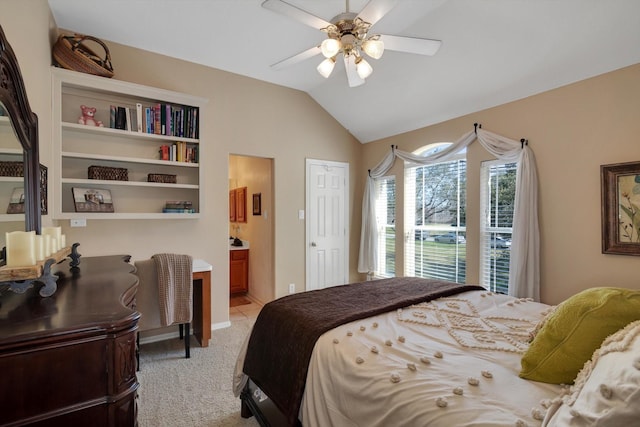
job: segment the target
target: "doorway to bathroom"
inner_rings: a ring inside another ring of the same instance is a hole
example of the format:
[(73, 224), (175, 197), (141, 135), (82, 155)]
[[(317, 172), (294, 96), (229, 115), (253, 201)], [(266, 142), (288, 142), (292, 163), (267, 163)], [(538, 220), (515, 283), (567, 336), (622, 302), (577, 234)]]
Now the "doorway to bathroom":
[(264, 304), (275, 299), (274, 216), (274, 196), (273, 159), (260, 157), (231, 154), (229, 158), (229, 221), (230, 303), (235, 304), (242, 302)]

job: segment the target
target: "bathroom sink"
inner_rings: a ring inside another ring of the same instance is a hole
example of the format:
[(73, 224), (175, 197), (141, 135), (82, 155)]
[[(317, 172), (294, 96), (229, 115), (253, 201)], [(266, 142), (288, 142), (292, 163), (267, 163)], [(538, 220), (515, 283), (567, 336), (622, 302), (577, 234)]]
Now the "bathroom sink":
[(241, 240), (242, 244), (242, 246), (234, 246), (234, 241), (233, 239), (229, 239), (229, 249), (232, 250), (244, 250), (249, 249), (249, 242), (245, 240)]

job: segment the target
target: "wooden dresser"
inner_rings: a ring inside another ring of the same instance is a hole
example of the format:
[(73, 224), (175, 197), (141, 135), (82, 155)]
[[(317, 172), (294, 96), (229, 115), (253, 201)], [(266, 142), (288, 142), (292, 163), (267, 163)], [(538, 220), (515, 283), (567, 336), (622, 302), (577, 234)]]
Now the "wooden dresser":
[(136, 399), (138, 384), (136, 376), (135, 353), (137, 323), (140, 315), (134, 309), (137, 278), (127, 256), (105, 256), (101, 257), (82, 257), (78, 269), (69, 270), (68, 260), (54, 266), (54, 273), (59, 276), (56, 293), (47, 298), (40, 297), (35, 289), (30, 289), (24, 294), (2, 291), (0, 298), (0, 426), (34, 424), (38, 426), (135, 426), (137, 422)]

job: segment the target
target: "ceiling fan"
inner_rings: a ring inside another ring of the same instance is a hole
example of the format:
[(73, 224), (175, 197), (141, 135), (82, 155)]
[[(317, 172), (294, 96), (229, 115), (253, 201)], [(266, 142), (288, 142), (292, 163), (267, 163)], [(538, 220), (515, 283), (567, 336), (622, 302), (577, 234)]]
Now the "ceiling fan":
[(359, 14), (349, 12), (349, 0), (346, 0), (346, 11), (336, 16), (329, 22), (282, 0), (266, 0), (261, 4), (264, 8), (288, 17), (327, 33), (327, 38), (320, 44), (270, 66), (274, 69), (280, 69), (294, 64), (322, 53), (325, 58), (316, 69), (323, 77), (328, 78), (332, 72), (339, 54), (343, 56), (349, 87), (355, 87), (363, 84), (368, 76), (373, 72), (373, 68), (365, 59), (363, 53), (374, 59), (380, 59), (385, 49), (431, 56), (437, 52), (442, 42), (438, 40), (410, 37), (379, 34), (369, 34), (371, 27), (390, 11), (394, 7), (398, 0), (370, 0)]

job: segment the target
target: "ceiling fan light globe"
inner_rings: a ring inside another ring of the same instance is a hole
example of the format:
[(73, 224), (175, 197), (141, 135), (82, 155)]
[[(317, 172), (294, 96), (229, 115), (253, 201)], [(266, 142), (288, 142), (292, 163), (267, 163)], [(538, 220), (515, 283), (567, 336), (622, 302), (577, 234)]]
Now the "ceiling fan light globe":
[(335, 60), (332, 58), (327, 58), (324, 60), (318, 65), (317, 70), (324, 78), (328, 78), (331, 74), (335, 66)]
[(360, 58), (356, 63), (356, 71), (359, 77), (364, 80), (365, 79), (370, 76), (373, 71), (372, 67), (371, 66), (367, 61), (362, 58)]
[(320, 48), (322, 53), (325, 58), (331, 58), (335, 56), (339, 51), (341, 47), (341, 42), (335, 39), (329, 38), (324, 40), (321, 44)]
[(379, 59), (383, 55), (384, 49), (384, 44), (382, 40), (373, 40), (369, 39), (364, 41), (362, 45), (363, 51), (369, 56), (374, 59)]

